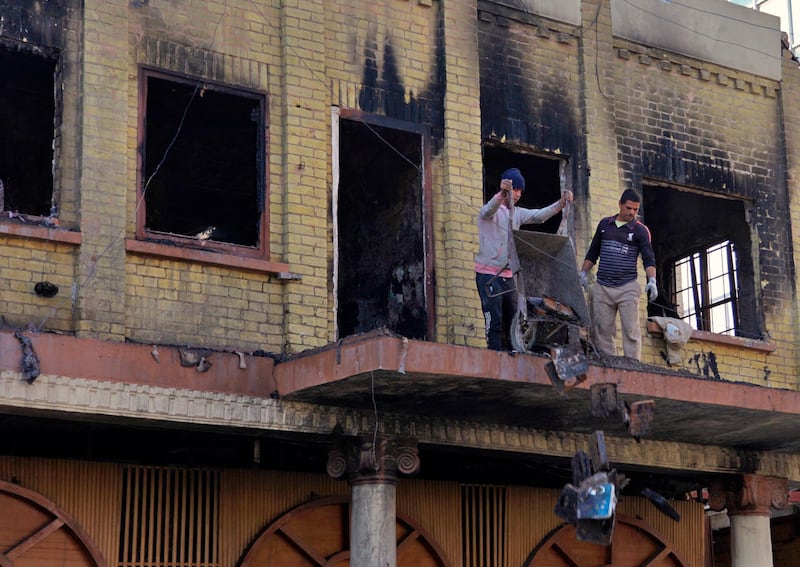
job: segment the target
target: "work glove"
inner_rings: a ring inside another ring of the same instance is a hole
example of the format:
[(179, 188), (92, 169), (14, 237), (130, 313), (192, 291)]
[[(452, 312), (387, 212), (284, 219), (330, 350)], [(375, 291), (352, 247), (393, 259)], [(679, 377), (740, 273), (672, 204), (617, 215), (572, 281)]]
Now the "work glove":
[(589, 284), (587, 274), (585, 271), (581, 271), (580, 273), (579, 271), (579, 278), (580, 284), (584, 289), (588, 291), (589, 287)]
[(658, 295), (658, 290), (655, 277), (650, 277), (645, 288), (645, 292), (648, 296), (649, 301), (651, 302), (655, 301)]

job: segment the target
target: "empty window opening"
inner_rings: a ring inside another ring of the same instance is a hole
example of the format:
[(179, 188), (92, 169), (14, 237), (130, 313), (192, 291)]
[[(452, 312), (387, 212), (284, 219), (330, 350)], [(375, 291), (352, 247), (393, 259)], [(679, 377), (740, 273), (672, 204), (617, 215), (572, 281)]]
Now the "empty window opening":
[(39, 216), (49, 216), (53, 207), (53, 174), (55, 103), (54, 89), (56, 66), (56, 61), (38, 55), (7, 49), (0, 46), (0, 205), (3, 211)]
[(142, 237), (171, 239), (182, 244), (198, 243), (214, 248), (216, 243), (263, 249), (265, 188), (265, 168), (264, 101), (261, 95), (149, 73), (145, 73), (146, 105), (144, 121), (143, 168), (144, 213)]
[(423, 134), (341, 117), (339, 121), (339, 177), (336, 197), (337, 223), (337, 253), (336, 280), (338, 337), (342, 337), (384, 327), (408, 338), (428, 339), (429, 305), (427, 289), (426, 234), (424, 203), (424, 173)]
[(677, 260), (672, 266), (676, 303), (682, 307), (680, 317), (695, 329), (708, 331), (721, 334), (733, 334), (737, 326), (737, 299), (738, 281), (736, 269), (736, 255), (733, 243), (725, 241), (692, 253)]
[[(515, 167), (520, 170), (526, 182), (526, 188), (516, 206), (525, 208), (536, 209), (545, 207), (560, 199), (561, 193), (560, 168), (561, 160), (547, 158), (530, 154), (517, 152), (502, 146), (484, 145), (484, 203), (499, 191), (500, 177), (501, 173), (507, 169)], [(526, 230), (556, 234), (561, 221), (561, 215), (557, 214), (543, 224), (523, 225), (520, 230)]]
[(742, 200), (718, 197), (670, 187), (649, 185), (644, 187), (642, 209), (643, 221), (650, 227), (658, 271), (659, 297), (648, 306), (648, 315), (682, 318), (698, 330), (757, 339), (762, 338), (756, 304), (751, 229), (747, 222), (746, 203)]

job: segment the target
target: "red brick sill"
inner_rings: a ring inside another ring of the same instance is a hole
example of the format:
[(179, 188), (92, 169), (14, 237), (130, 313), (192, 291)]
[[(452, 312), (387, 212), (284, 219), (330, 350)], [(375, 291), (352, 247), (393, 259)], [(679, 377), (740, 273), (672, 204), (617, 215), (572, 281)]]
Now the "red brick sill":
[(201, 250), (192, 249), (169, 245), (132, 239), (126, 239), (126, 251), (141, 254), (189, 261), (199, 263), (217, 265), (273, 274), (282, 279), (299, 279), (296, 275), (290, 272), (288, 264), (261, 259), (244, 257)]
[[(713, 343), (748, 349), (761, 352), (768, 353), (775, 352), (776, 348), (775, 344), (766, 341), (713, 333), (706, 331), (698, 331), (696, 330), (692, 332), (691, 340), (696, 341)], [(648, 333), (653, 336), (662, 336), (664, 332), (654, 323), (648, 322), (647, 327)]]
[(40, 224), (23, 224), (19, 222), (11, 221), (4, 219), (0, 221), (0, 234), (10, 235), (25, 238), (29, 238), (63, 243), (65, 244), (80, 245), (82, 240), (82, 236), (80, 232), (57, 227), (47, 227)]

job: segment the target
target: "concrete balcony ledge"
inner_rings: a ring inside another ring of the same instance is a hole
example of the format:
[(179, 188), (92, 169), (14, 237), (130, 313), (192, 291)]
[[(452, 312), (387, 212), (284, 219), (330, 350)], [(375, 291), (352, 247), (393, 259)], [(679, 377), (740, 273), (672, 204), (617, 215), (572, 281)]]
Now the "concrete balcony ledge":
[[(201, 401), (206, 397), (245, 398), (254, 409), (277, 400), (305, 405), (371, 414), (377, 406), (382, 414), (402, 416), (411, 422), (424, 419), (562, 432), (583, 435), (601, 429), (609, 435), (628, 436), (620, 415), (602, 419), (592, 416), (590, 388), (596, 384), (614, 384), (619, 397), (629, 402), (647, 399), (655, 400), (655, 418), (649, 440), (723, 447), (738, 451), (800, 452), (800, 439), (796, 433), (800, 409), (800, 392), (724, 381), (667, 371), (626, 359), (591, 360), (586, 381), (562, 395), (554, 389), (545, 369), (548, 357), (410, 340), (380, 330), (289, 357), (271, 357), (262, 353), (204, 352), (211, 366), (203, 370), (183, 364), (181, 347), (110, 342), (46, 333), (26, 333), (39, 359), (43, 380), (57, 379), (60, 386), (72, 380), (114, 384), (159, 396), (165, 391), (180, 392), (182, 398)], [(22, 346), (11, 330), (0, 331), (0, 370), (10, 380), (23, 381), (13, 388), (16, 393), (43, 387), (35, 381), (28, 387), (21, 376)], [(0, 397), (0, 407), (25, 403)], [(145, 412), (135, 414), (140, 419), (160, 419)], [(69, 394), (80, 407), (80, 391)], [(93, 411), (88, 402), (78, 411)], [(202, 356), (203, 352), (191, 348), (191, 355)]]

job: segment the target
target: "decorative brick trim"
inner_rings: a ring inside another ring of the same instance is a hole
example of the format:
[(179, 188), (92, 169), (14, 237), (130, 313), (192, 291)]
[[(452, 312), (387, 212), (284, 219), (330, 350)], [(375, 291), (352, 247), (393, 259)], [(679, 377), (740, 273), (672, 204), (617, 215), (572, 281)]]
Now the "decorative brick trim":
[(673, 71), (676, 65), (681, 75), (689, 77), (694, 77), (702, 81), (710, 81), (714, 76), (718, 85), (731, 88), (758, 96), (764, 96), (768, 98), (776, 98), (779, 86), (777, 82), (764, 78), (738, 71), (731, 70), (676, 54), (670, 54), (660, 50), (649, 48), (618, 38), (614, 38), (616, 57), (624, 61), (628, 61), (635, 56), (640, 64), (646, 66), (652, 66), (654, 58), (659, 61), (658, 66), (660, 70), (668, 73)]
[[(328, 436), (337, 425), (346, 436), (371, 436), (376, 429), (373, 411), (360, 411), (244, 395), (44, 375), (40, 375), (30, 386), (15, 371), (3, 371), (0, 375), (0, 398), (3, 408), (58, 411), (88, 415), (114, 422), (169, 422)], [(415, 438), (419, 443), (569, 458), (579, 449), (590, 451), (592, 435), (504, 426), (461, 420), (442, 420), (384, 412), (377, 423), (380, 436)], [(736, 474), (745, 468), (747, 456), (740, 451), (718, 447), (642, 439), (639, 444), (626, 437), (605, 437), (609, 459), (621, 468), (627, 465), (643, 466), (666, 471)], [(800, 456), (775, 453), (758, 453), (758, 473), (765, 476), (781, 476), (800, 482)]]
[(269, 75), (268, 64), (213, 51), (198, 47), (184, 45), (162, 39), (144, 36), (139, 38), (136, 56), (138, 64), (149, 66), (179, 74), (199, 77), (225, 84), (232, 84), (265, 92), (269, 86), (264, 82)]

